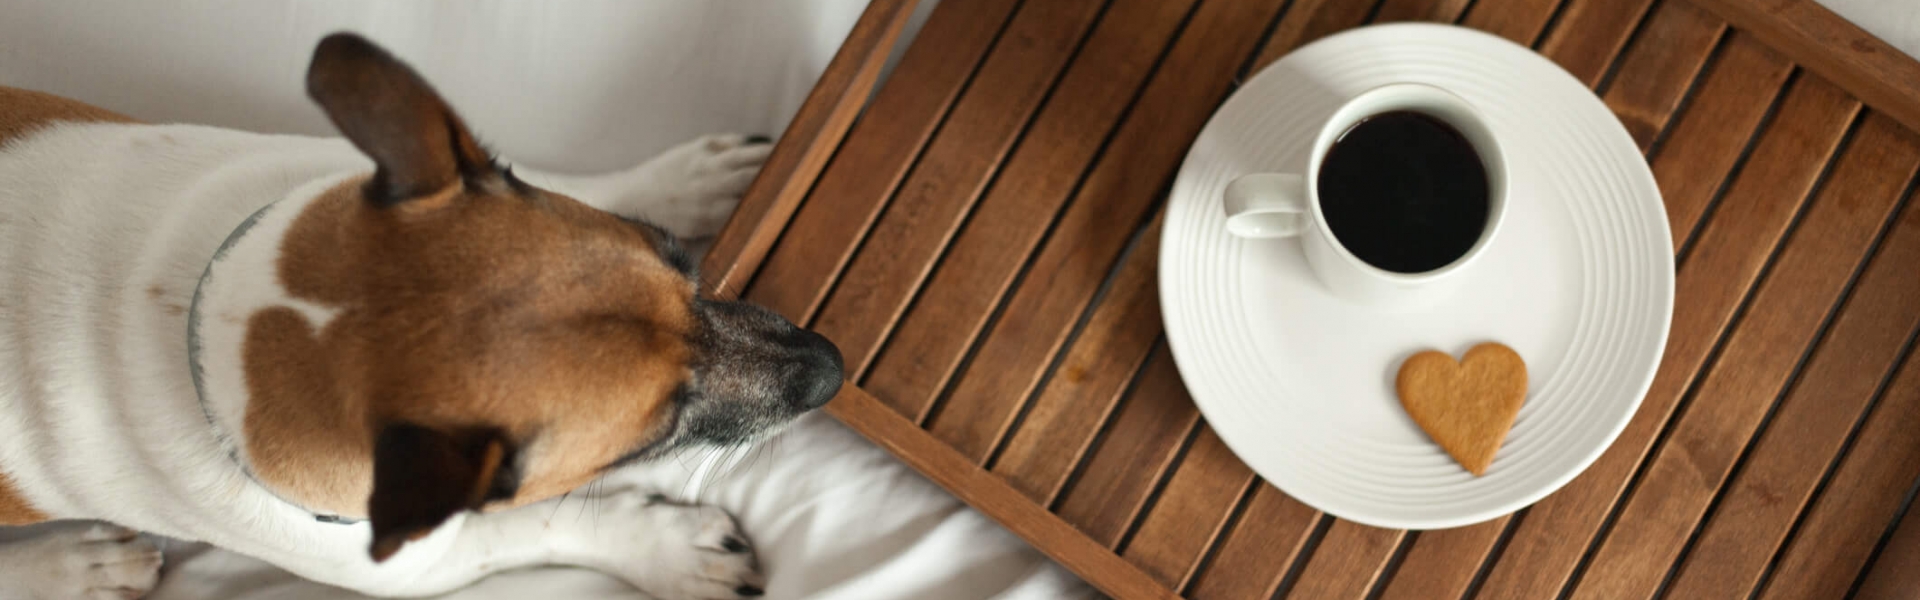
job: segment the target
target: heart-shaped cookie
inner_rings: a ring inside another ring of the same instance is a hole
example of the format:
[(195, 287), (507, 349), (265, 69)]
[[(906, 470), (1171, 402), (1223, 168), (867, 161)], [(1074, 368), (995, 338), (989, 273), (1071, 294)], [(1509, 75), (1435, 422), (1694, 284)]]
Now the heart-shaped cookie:
[(1493, 460), (1525, 400), (1528, 385), (1525, 363), (1513, 349), (1498, 343), (1483, 343), (1471, 348), (1460, 362), (1444, 352), (1429, 350), (1410, 357), (1400, 366), (1395, 386), (1403, 407), (1420, 427), (1461, 465), (1476, 476), (1483, 475)]

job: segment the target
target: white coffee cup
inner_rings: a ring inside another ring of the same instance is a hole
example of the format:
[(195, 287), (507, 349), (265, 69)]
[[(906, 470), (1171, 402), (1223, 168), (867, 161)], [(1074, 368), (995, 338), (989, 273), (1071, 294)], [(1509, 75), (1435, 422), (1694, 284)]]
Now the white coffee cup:
[[(1349, 300), (1375, 306), (1419, 306), (1445, 296), (1458, 282), (1460, 273), (1474, 263), (1493, 239), (1503, 219), (1507, 203), (1506, 160), (1489, 125), (1472, 105), (1448, 91), (1426, 84), (1396, 83), (1375, 88), (1353, 97), (1333, 113), (1315, 138), (1305, 174), (1259, 173), (1241, 176), (1226, 186), (1224, 205), (1229, 233), (1242, 238), (1299, 237), (1309, 265), (1320, 280), (1337, 295)], [(1392, 111), (1411, 111), (1431, 116), (1453, 127), (1471, 144), (1484, 167), (1487, 179), (1488, 213), (1478, 240), (1462, 255), (1442, 267), (1418, 273), (1396, 273), (1366, 263), (1342, 245), (1327, 225), (1319, 194), (1318, 176), (1325, 154), (1340, 137), (1362, 119)]]

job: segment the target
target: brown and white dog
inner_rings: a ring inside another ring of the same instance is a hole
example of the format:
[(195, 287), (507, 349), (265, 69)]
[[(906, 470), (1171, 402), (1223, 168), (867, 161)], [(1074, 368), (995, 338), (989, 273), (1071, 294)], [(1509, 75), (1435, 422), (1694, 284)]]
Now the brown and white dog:
[(694, 140), (632, 170), (600, 177), (518, 176), (496, 163), (441, 98), (410, 68), (362, 38), (338, 33), (320, 42), (307, 75), (307, 90), (347, 139), (262, 135), (199, 126), (139, 124), (111, 112), (44, 94), (0, 87), (0, 527), (70, 519), (113, 523), (78, 526), (0, 546), (0, 598), (136, 598), (154, 585), (160, 557), (134, 530), (206, 542), (265, 560), (311, 579), (380, 596), (425, 596), (457, 588), (497, 570), (540, 564), (578, 565), (605, 571), (660, 599), (759, 596), (764, 580), (745, 536), (726, 512), (633, 491), (601, 497), (598, 520), (557, 519), (543, 506), (618, 466), (647, 463), (686, 449), (749, 443), (828, 401), (841, 386), (842, 360), (832, 344), (759, 307), (698, 297), (692, 263), (674, 237), (713, 234), (768, 155), (766, 141), (728, 134)]

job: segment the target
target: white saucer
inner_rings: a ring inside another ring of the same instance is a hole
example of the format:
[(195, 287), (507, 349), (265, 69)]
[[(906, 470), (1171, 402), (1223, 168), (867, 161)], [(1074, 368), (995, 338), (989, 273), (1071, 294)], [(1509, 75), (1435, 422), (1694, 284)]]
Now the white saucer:
[[(1575, 78), (1526, 48), (1475, 30), (1431, 24), (1394, 24), (1356, 29), (1309, 44), (1266, 68), (1229, 99), (1197, 138), (1171, 192), (1160, 260), (1161, 295), (1171, 348), (1197, 405), (1224, 441), (1260, 475), (1300, 501), (1342, 518), (1381, 527), (1428, 529), (1469, 525), (1517, 510), (1559, 488), (1593, 462), (1623, 429), (1650, 385), (1666, 340), (1673, 301), (1673, 264), (1669, 228), (1658, 189), (1636, 145), (1606, 106)], [(1504, 227), (1453, 295), (1430, 306), (1387, 313), (1338, 300), (1308, 272), (1297, 240), (1241, 240), (1226, 233), (1221, 191), (1234, 177), (1253, 172), (1301, 172), (1316, 129), (1348, 97), (1391, 82), (1422, 82), (1448, 89), (1474, 104), (1490, 122), (1509, 159), (1510, 203)], [(1473, 478), (1427, 438), (1399, 406), (1391, 383), (1402, 359), (1428, 347), (1459, 355), (1478, 341), (1504, 342), (1525, 357), (1529, 373), (1528, 399), (1488, 474)]]

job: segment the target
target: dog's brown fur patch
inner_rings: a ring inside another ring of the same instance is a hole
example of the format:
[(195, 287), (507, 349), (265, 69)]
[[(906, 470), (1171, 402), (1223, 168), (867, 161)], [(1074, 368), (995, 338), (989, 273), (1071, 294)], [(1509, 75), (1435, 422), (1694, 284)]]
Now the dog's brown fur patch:
[(33, 507), (16, 489), (11, 478), (4, 471), (0, 471), (0, 525), (24, 525), (36, 523), (48, 520), (48, 516)]
[(54, 122), (116, 122), (131, 123), (137, 121), (124, 115), (77, 101), (40, 92), (0, 86), (0, 146), (17, 137), (21, 137)]
[(309, 509), (362, 516), (372, 487), (372, 445), (383, 424), (405, 422), (431, 428), (497, 427), (522, 446), (519, 489), (509, 504), (519, 505), (555, 496), (589, 482), (607, 463), (663, 434), (672, 421), (672, 393), (690, 374), (694, 285), (658, 256), (645, 230), (562, 195), (456, 183), (446, 190), (389, 207), (367, 201), (361, 178), (341, 184), (307, 207), (286, 234), (278, 266), (281, 283), (293, 296), (341, 311), (320, 329), (292, 308), (269, 308), (250, 316), (244, 350), (249, 399), (245, 428), (251, 463), (261, 479)]

